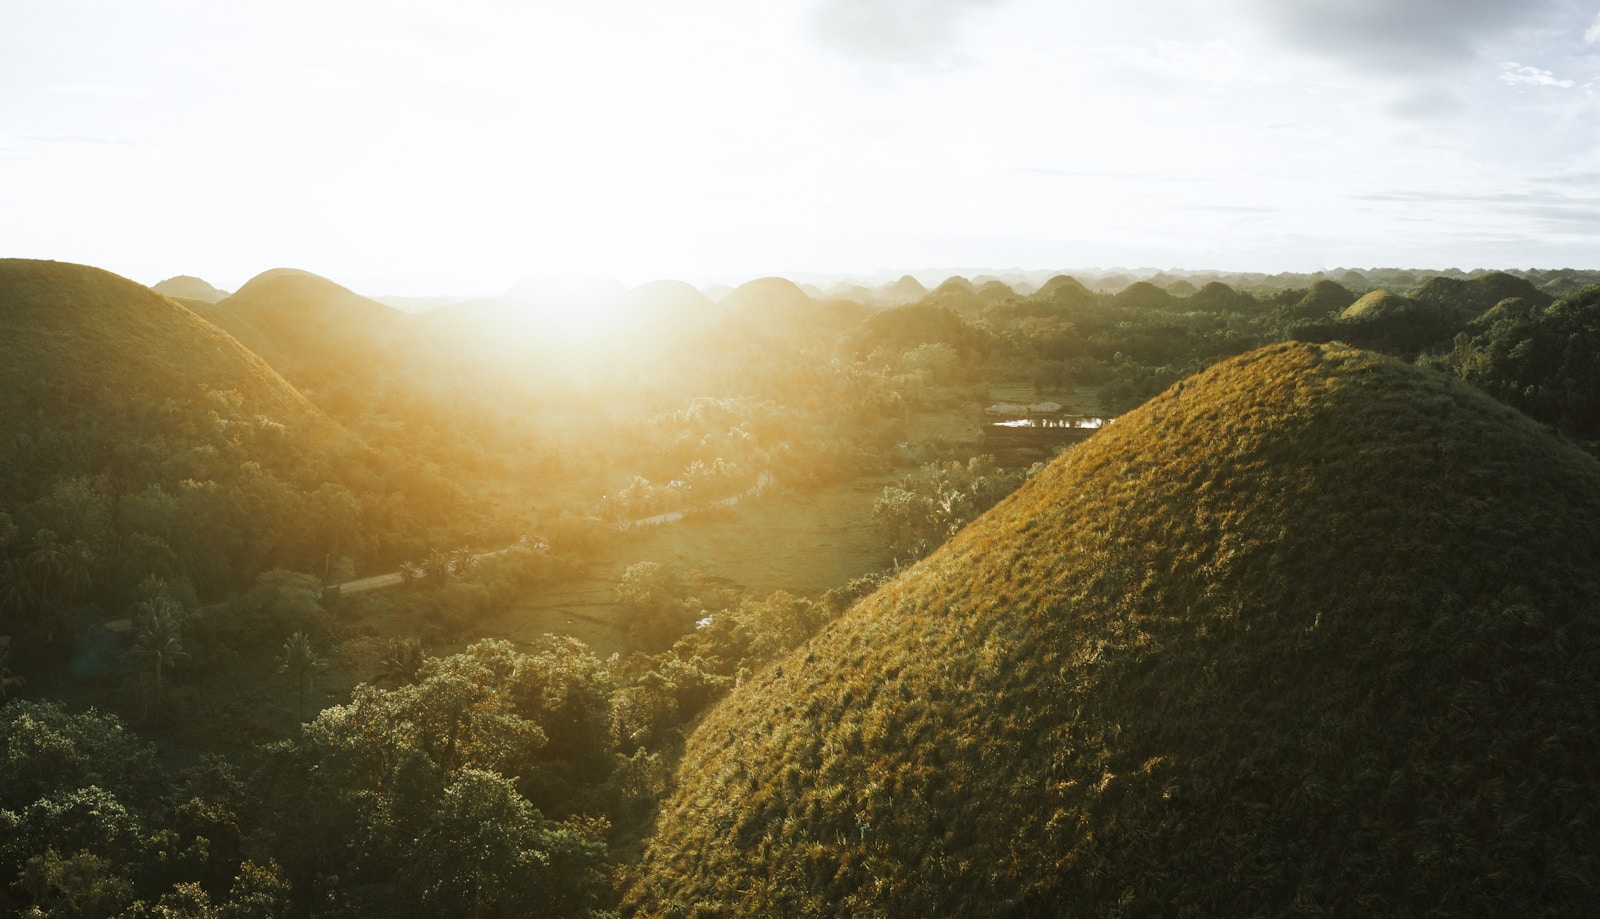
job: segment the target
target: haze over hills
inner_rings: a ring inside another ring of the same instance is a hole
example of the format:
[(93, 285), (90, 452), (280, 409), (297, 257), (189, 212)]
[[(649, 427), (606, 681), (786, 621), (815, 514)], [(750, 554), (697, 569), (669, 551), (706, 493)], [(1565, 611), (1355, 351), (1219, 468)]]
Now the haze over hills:
[(1366, 352), (1291, 342), (1228, 360), (1169, 390), (1062, 457), (945, 546), (733, 693), (695, 730), (626, 905), (641, 915), (1285, 915), (1295, 913), (1578, 915), (1600, 898), (1600, 606), (1600, 464), (1519, 414), (1456, 382)]

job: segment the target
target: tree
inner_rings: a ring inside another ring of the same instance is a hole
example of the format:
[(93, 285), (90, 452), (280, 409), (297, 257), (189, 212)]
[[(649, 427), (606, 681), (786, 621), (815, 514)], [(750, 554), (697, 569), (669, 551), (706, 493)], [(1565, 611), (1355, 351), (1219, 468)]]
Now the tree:
[(618, 602), (630, 616), (629, 631), (637, 640), (664, 648), (686, 631), (692, 621), (689, 610), (692, 606), (682, 595), (682, 584), (675, 572), (656, 562), (640, 562), (628, 567), (617, 585), (616, 594)]
[(11, 690), (22, 686), (25, 682), (24, 678), (13, 673), (10, 666), (10, 645), (8, 639), (4, 644), (0, 644), (0, 700), (6, 699), (9, 695)]
[(149, 662), (153, 677), (153, 695), (156, 711), (160, 712), (163, 678), (166, 668), (190, 657), (183, 649), (179, 624), (174, 615), (178, 605), (169, 598), (162, 595), (137, 604), (139, 625), (132, 651)]
[(464, 768), (445, 789), (418, 851), (420, 858), (418, 877), (426, 906), (444, 915), (577, 915), (590, 907), (605, 881), (598, 869), (605, 852), (605, 822), (577, 819), (557, 824), (547, 820), (517, 791), (514, 782), (494, 772)]
[(387, 680), (399, 685), (413, 685), (421, 681), (424, 667), (428, 660), (428, 656), (419, 638), (412, 637), (393, 641), (388, 651), (380, 664), (380, 671), (375, 678), (375, 682)]
[(328, 662), (316, 653), (307, 635), (303, 632), (295, 632), (284, 642), (282, 655), (278, 659), (278, 673), (288, 674), (295, 680), (298, 691), (298, 720), (304, 722), (304, 707), (306, 691), (313, 685), (315, 675), (327, 669)]

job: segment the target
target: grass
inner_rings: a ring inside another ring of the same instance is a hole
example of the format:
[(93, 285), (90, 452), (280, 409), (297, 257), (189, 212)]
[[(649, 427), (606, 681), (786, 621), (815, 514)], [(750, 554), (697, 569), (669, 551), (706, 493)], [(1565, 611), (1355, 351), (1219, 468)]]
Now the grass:
[(1579, 914), (1600, 896), (1600, 628), (1599, 463), (1474, 390), (1365, 352), (1288, 343), (1229, 360), (1168, 391), (1059, 460), (946, 546), (728, 697), (696, 730), (624, 906), (640, 915), (1088, 915)]
[(623, 534), (615, 547), (588, 562), (580, 574), (544, 589), (530, 592), (487, 628), (492, 635), (520, 643), (531, 642), (544, 633), (572, 634), (601, 656), (627, 651), (625, 625), (613, 591), (629, 564), (652, 560), (691, 576), (693, 580), (761, 598), (779, 590), (812, 597), (885, 566), (883, 539), (871, 520), (872, 503), (892, 476), (837, 484), (807, 492), (777, 491), (730, 507)]

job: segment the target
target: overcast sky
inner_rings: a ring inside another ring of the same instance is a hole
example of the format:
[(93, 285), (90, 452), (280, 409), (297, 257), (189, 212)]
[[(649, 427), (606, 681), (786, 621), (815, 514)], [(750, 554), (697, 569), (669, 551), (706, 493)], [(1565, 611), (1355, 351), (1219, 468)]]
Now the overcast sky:
[(486, 292), (538, 273), (609, 275), (629, 284), (663, 276), (732, 283), (771, 272), (859, 273), (934, 266), (1052, 268), (1138, 266), (1276, 271), (1345, 267), (1600, 267), (1600, 4), (1547, 0), (1078, 0), (720, 0), (545, 2), (0, 0), (0, 255), (91, 263), (148, 284), (182, 272), (231, 290), (268, 267), (303, 267), (370, 294)]

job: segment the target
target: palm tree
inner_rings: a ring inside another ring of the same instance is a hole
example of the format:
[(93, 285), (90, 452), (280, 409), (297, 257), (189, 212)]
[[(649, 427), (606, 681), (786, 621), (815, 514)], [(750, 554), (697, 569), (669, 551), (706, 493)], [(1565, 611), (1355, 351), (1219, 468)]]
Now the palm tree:
[(279, 667), (277, 672), (290, 674), (296, 681), (298, 689), (298, 719), (303, 722), (305, 694), (312, 684), (316, 674), (326, 669), (329, 663), (316, 653), (305, 633), (297, 631), (284, 642), (282, 655), (278, 659)]
[(19, 687), (26, 682), (24, 678), (13, 673), (9, 665), (9, 656), (10, 650), (9, 637), (0, 644), (0, 700), (7, 698), (11, 689)]
[(394, 641), (380, 665), (380, 671), (374, 681), (392, 680), (398, 685), (413, 685), (420, 682), (423, 668), (429, 658), (418, 638), (413, 637)]
[(183, 650), (179, 625), (173, 615), (176, 604), (164, 595), (136, 605), (144, 610), (140, 617), (132, 653), (147, 659), (151, 664), (153, 676), (153, 694), (156, 709), (159, 714), (164, 671), (170, 665), (188, 659), (189, 655)]
[(402, 583), (408, 588), (412, 588), (428, 574), (426, 563), (415, 563), (408, 560), (400, 564), (400, 573), (402, 577)]
[(17, 616), (34, 603), (34, 593), (25, 568), (21, 560), (12, 557), (0, 564), (0, 614), (10, 613)]
[(26, 556), (25, 566), (34, 586), (37, 595), (42, 599), (49, 597), (53, 588), (57, 586), (66, 569), (67, 556), (56, 543), (56, 535), (50, 530), (40, 530), (36, 538), (39, 547)]
[(81, 599), (93, 585), (93, 574), (91, 568), (95, 556), (90, 548), (81, 541), (75, 541), (64, 553), (61, 581), (66, 591), (66, 598), (69, 604)]

